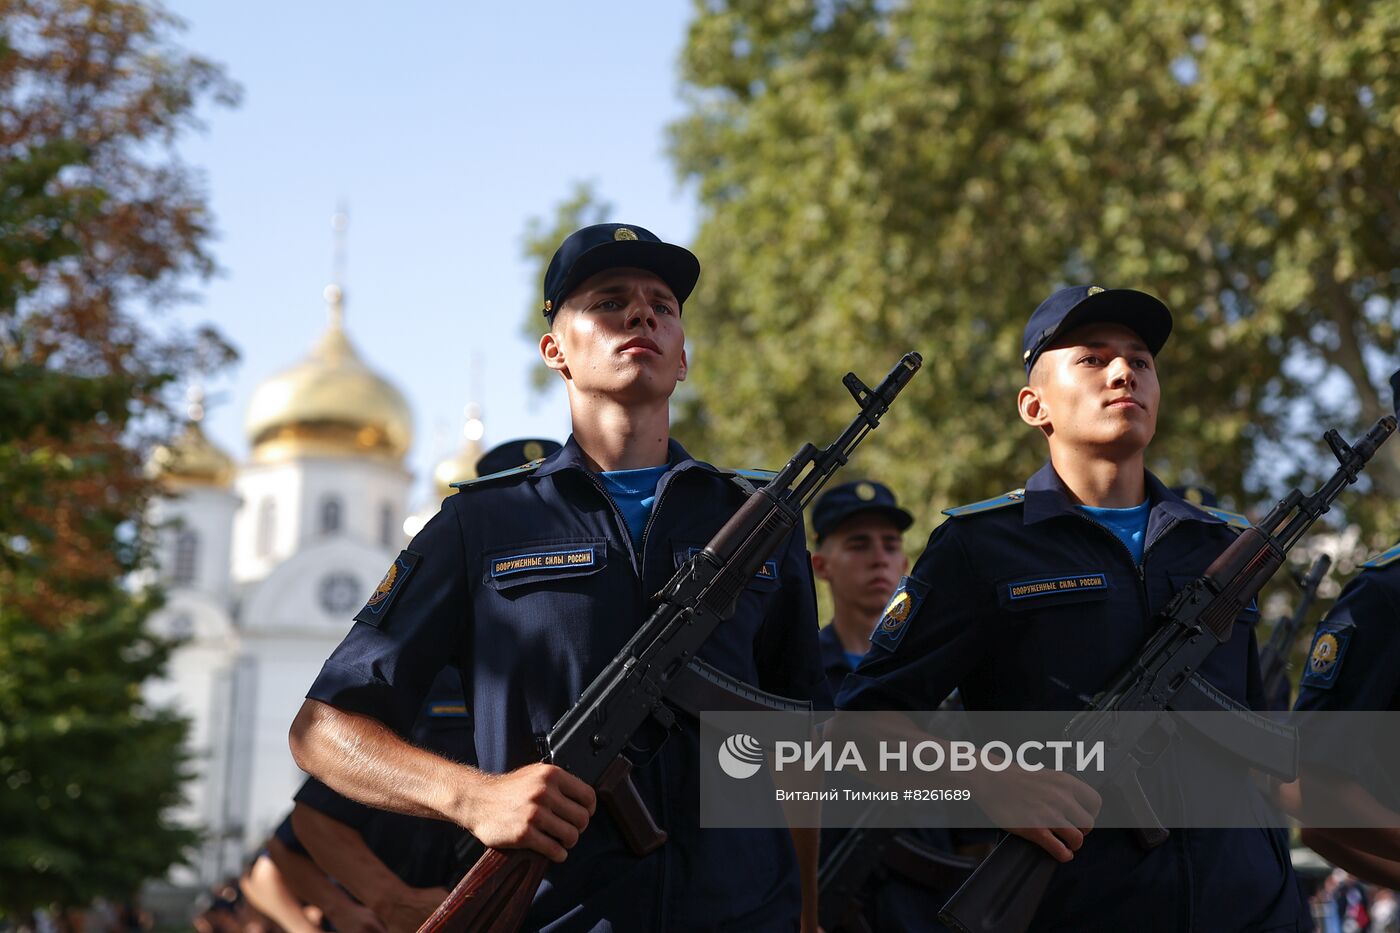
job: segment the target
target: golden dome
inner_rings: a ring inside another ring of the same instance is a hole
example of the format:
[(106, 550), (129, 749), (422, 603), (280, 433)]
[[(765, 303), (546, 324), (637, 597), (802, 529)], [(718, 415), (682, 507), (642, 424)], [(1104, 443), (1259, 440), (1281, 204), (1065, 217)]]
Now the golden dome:
[(190, 420), (182, 432), (171, 444), (156, 446), (147, 463), (148, 473), (169, 487), (178, 488), (192, 486), (228, 487), (232, 481), (235, 465), (233, 459), (209, 440), (203, 432), (197, 420)]
[(412, 416), (405, 398), (393, 385), (366, 367), (343, 330), (343, 294), (334, 284), (324, 291), (331, 313), (331, 325), (304, 360), (262, 383), (252, 395), (245, 423), (254, 461), (266, 462), (299, 455), (374, 456), (398, 462), (405, 456), (412, 439)]
[(476, 477), (476, 464), (483, 452), (481, 442), (484, 431), (478, 406), (472, 404), (467, 407), (467, 420), (463, 432), (464, 442), (458, 452), (437, 464), (434, 470), (434, 480), (439, 501), (455, 492), (451, 484)]

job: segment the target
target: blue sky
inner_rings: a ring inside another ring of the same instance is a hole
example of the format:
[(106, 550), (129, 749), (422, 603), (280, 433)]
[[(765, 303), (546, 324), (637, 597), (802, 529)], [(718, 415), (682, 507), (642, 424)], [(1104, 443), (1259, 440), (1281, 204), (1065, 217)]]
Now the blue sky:
[(698, 217), (692, 193), (681, 186), (665, 153), (665, 126), (682, 113), (677, 63), (691, 9), (685, 2), (403, 3), (216, 3), (180, 0), (169, 7), (189, 24), (179, 41), (190, 50), (223, 63), (244, 89), (240, 108), (205, 110), (208, 129), (181, 142), (180, 155), (203, 172), (218, 231), (212, 250), (223, 272), (201, 288), (197, 305), (179, 311), (183, 322), (211, 321), (240, 349), (242, 362), (207, 388), (215, 398), (205, 424), (214, 439), (240, 459), (248, 452), (242, 424), (249, 396), (258, 383), (301, 358), (327, 324), (322, 292), (333, 273), (331, 218), (342, 199), (349, 207), (346, 326), (361, 355), (405, 393), (415, 413), (415, 440), (409, 459), (418, 499), (426, 497), (432, 465), (458, 446), (467, 401), (483, 405), (487, 445), (522, 435), (564, 437), (569, 423), (561, 389), (537, 394), (528, 382), (538, 351), (520, 332), (523, 310), (539, 300), (539, 287), (522, 256), (522, 237), (530, 217), (550, 218), (578, 181), (592, 180), (619, 220), (644, 225), (668, 241), (689, 242)]

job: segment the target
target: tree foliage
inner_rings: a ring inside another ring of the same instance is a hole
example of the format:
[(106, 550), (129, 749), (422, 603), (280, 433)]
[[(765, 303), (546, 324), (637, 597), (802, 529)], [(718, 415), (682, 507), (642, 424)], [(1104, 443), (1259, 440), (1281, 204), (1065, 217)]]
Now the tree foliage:
[[(1332, 467), (1319, 434), (1332, 425), (1350, 437), (1392, 406), (1385, 376), (1396, 366), (1396, 301), (1400, 296), (1400, 90), (1392, 65), (1400, 51), (1400, 2), (1126, 0), (1110, 5), (1063, 0), (697, 0), (682, 65), (690, 113), (673, 127), (673, 151), (683, 176), (698, 186), (703, 222), (695, 247), (704, 269), (693, 305), (692, 387), (676, 430), (706, 437), (706, 452), (727, 462), (776, 463), (801, 440), (830, 434), (852, 411), (839, 377), (848, 368), (875, 380), (909, 347), (923, 351), (927, 363), (880, 432), (859, 455), (859, 468), (889, 480), (915, 507), (926, 532), (941, 508), (1015, 488), (1045, 459), (1044, 444), (1015, 415), (1024, 320), (1043, 297), (1065, 283), (1136, 287), (1163, 297), (1177, 322), (1161, 361), (1165, 403), (1149, 465), (1167, 481), (1204, 481), (1241, 509), (1265, 503), (1288, 482), (1314, 480)], [(1340, 508), (1364, 529), (1367, 547), (1393, 538), (1400, 523), (1400, 440)]]
[[(527, 338), (538, 339), (547, 325), (541, 311), (543, 279), (553, 254), (565, 237), (582, 227), (608, 222), (613, 209), (612, 204), (600, 198), (592, 182), (576, 182), (569, 198), (557, 206), (551, 222), (537, 217), (529, 219), (524, 236), (523, 255), (532, 273), (530, 293), (531, 299), (522, 323), (522, 332)], [(538, 390), (553, 384), (558, 377), (539, 361), (532, 373), (532, 385)]]
[(186, 280), (211, 272), (209, 216), (195, 175), (175, 158), (171, 143), (195, 124), (195, 108), (206, 98), (231, 103), (236, 93), (217, 67), (182, 51), (170, 40), (179, 23), (140, 0), (0, 0), (0, 486), (7, 492), (0, 506), (0, 819), (6, 842), (0, 849), (0, 916), (20, 917), (39, 906), (82, 907), (96, 896), (123, 897), (179, 860), (195, 836), (165, 818), (186, 776), (182, 719), (144, 705), (140, 685), (161, 671), (171, 647), (147, 634), (144, 624), (159, 596), (132, 592), (126, 581), (149, 559), (142, 517), (154, 488), (142, 469), (142, 448), (172, 428), (161, 394), (175, 379), (228, 362), (233, 353), (214, 331), (156, 327), (148, 313), (181, 298)]

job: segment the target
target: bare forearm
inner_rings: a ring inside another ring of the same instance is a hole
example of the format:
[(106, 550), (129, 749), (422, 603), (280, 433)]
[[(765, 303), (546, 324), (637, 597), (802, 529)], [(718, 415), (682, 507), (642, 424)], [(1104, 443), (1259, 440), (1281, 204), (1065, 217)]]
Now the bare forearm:
[(322, 702), (306, 699), (292, 726), (289, 742), (298, 765), (343, 795), (376, 808), (462, 823), (469, 791), (481, 774), (468, 766), (454, 763), (410, 744), (373, 718), (342, 711)]
[(296, 898), (288, 888), (278, 869), (267, 856), (263, 855), (256, 860), (242, 879), (240, 886), (249, 903), (259, 912), (270, 919), (288, 933), (317, 933), (316, 927), (308, 920)]
[(292, 824), (298, 838), (325, 873), (335, 878), (352, 894), (382, 918), (387, 914), (386, 906), (404, 899), (410, 892), (409, 887), (378, 858), (355, 829), (311, 807), (298, 803), (292, 811)]
[[(1324, 768), (1304, 767), (1302, 777), (1296, 784), (1303, 821), (1308, 828), (1319, 827), (1334, 839), (1344, 840), (1347, 845), (1387, 860), (1400, 860), (1400, 815), (1376, 799), (1363, 785), (1351, 778)], [(1326, 829), (1327, 816), (1344, 815), (1346, 823), (1356, 828), (1344, 829)]]
[(1303, 830), (1302, 837), (1305, 844), (1331, 863), (1368, 882), (1390, 888), (1400, 888), (1400, 860), (1389, 859), (1376, 855), (1353, 844), (1356, 840), (1349, 838), (1356, 830), (1331, 830), (1310, 828)]
[(557, 862), (563, 861), (596, 808), (594, 788), (560, 768), (540, 761), (504, 774), (488, 774), (412, 746), (374, 719), (342, 711), (308, 698), (293, 723), (290, 735), (291, 748), (298, 765), (343, 795), (373, 807), (421, 817), (446, 819), (468, 830), (485, 845), (497, 848), (531, 848)]

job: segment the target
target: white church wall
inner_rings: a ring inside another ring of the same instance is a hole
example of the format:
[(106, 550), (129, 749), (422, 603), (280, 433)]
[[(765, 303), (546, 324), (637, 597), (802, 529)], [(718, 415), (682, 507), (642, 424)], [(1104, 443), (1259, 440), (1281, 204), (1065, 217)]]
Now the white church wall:
[(392, 556), (377, 546), (343, 537), (321, 541), (301, 550), (250, 591), (243, 612), (241, 633), (244, 655), (256, 672), (256, 698), (249, 725), (250, 796), (246, 843), (258, 844), (278, 824), (291, 805), (291, 797), (305, 777), (292, 760), (286, 734), (308, 688), (382, 577)]
[[(227, 599), (229, 592), (233, 520), (240, 500), (231, 490), (194, 485), (170, 496), (154, 500), (150, 512), (152, 524), (157, 528), (156, 563), (161, 569), (162, 582), (167, 586), (180, 585), (202, 590), (221, 600)], [(193, 534), (195, 543), (193, 554), (194, 577), (177, 581), (174, 576), (180, 563), (178, 540), (182, 533)]]

